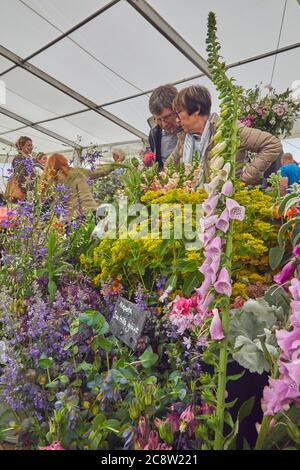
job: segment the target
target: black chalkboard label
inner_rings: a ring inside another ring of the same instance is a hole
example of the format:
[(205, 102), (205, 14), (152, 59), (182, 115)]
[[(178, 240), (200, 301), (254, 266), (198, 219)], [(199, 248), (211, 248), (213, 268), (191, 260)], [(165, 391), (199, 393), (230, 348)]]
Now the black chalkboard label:
[(147, 315), (147, 312), (141, 310), (133, 303), (121, 297), (119, 297), (112, 316), (110, 323), (110, 330), (112, 334), (122, 341), (129, 347), (134, 350), (136, 348), (138, 341), (142, 334)]

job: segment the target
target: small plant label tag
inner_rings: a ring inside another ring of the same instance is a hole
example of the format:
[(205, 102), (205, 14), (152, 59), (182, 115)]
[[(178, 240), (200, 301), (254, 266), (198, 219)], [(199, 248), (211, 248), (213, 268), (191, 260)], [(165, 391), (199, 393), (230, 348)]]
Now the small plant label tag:
[(133, 303), (121, 297), (119, 297), (112, 316), (110, 323), (110, 332), (123, 342), (129, 347), (134, 350), (136, 348), (138, 341), (142, 334), (147, 315), (147, 312), (141, 310)]

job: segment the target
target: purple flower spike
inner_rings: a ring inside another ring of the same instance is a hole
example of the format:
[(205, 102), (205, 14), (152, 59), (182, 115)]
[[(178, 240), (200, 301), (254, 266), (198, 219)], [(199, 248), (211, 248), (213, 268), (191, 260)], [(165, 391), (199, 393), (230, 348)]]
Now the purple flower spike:
[(227, 198), (226, 202), (226, 206), (229, 212), (229, 215), (230, 219), (234, 220), (238, 220), (240, 221), (244, 220), (245, 216), (245, 209), (244, 207), (239, 205), (235, 200), (228, 198)]
[(215, 289), (218, 293), (223, 294), (229, 297), (231, 296), (232, 290), (231, 282), (229, 274), (227, 269), (226, 268), (222, 268), (219, 274), (218, 279), (214, 286)]
[(222, 212), (222, 213), (219, 219), (216, 224), (216, 228), (219, 230), (220, 230), (225, 233), (228, 231), (229, 227), (229, 212), (227, 208)]
[(221, 192), (224, 196), (228, 196), (228, 197), (232, 196), (234, 188), (233, 187), (233, 183), (229, 180), (226, 182), (225, 182), (222, 188)]
[(282, 284), (286, 282), (287, 280), (291, 278), (294, 273), (296, 268), (296, 263), (293, 261), (291, 261), (287, 263), (280, 272), (273, 277), (273, 280), (278, 284)]
[(217, 308), (216, 308), (212, 310), (213, 316), (214, 314), (210, 327), (210, 334), (212, 339), (216, 341), (222, 340), (224, 338), (224, 334), (221, 319), (220, 321), (219, 313)]
[(214, 211), (218, 203), (219, 197), (218, 195), (213, 195), (213, 194), (208, 197), (208, 198), (203, 204), (203, 208), (207, 215), (211, 215)]

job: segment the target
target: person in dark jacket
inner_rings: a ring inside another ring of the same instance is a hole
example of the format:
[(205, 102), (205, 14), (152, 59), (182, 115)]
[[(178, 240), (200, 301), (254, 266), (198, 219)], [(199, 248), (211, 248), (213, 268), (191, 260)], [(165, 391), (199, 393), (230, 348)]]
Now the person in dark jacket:
[(181, 132), (181, 128), (177, 121), (176, 116), (172, 108), (172, 103), (178, 92), (174, 86), (170, 85), (165, 85), (157, 88), (151, 94), (149, 102), (149, 108), (152, 115), (154, 116), (156, 124), (151, 130), (149, 136), (149, 144), (153, 153), (156, 155), (156, 161), (158, 164), (160, 169), (162, 169), (167, 158), (172, 152), (177, 144), (177, 135)]

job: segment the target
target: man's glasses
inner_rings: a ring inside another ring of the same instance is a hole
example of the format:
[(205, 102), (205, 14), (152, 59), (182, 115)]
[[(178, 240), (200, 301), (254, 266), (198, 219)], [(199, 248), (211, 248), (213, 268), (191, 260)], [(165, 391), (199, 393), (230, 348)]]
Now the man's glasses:
[(155, 118), (157, 123), (160, 124), (164, 121), (164, 122), (168, 122), (172, 117), (177, 116), (177, 113), (173, 112), (172, 112), (167, 115), (159, 118)]

